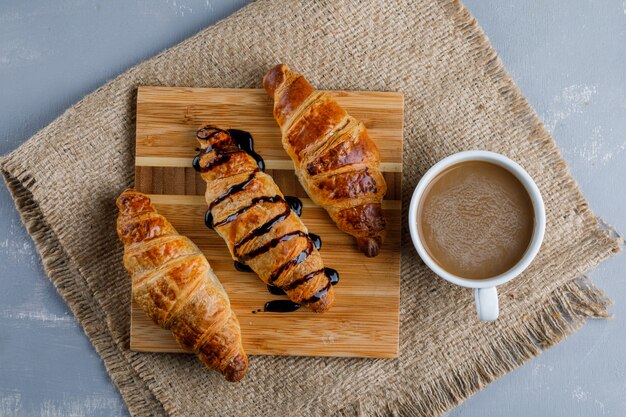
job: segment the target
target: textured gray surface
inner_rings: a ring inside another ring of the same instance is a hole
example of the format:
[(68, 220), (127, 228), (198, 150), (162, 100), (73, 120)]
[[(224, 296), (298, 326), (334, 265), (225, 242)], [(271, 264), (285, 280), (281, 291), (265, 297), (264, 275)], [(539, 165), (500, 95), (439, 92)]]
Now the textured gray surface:
[[(465, 1), (494, 44), (509, 71), (555, 138), (594, 211), (622, 231), (626, 229), (626, 1), (510, 2), (471, 0)], [(129, 67), (174, 44), (235, 10), (247, 1), (139, 0), (135, 2), (71, 0), (22, 2), (0, 1), (0, 155), (12, 150), (86, 94)], [(128, 414), (117, 391), (110, 382), (101, 361), (45, 275), (31, 241), (21, 223), (6, 188), (0, 186), (0, 416), (115, 416)], [(592, 321), (579, 332), (515, 372), (494, 383), (450, 412), (448, 416), (512, 416), (543, 415), (581, 416), (626, 415), (626, 363), (623, 359), (623, 346), (626, 341), (626, 256), (622, 254), (601, 265), (591, 276), (616, 302), (612, 321)]]

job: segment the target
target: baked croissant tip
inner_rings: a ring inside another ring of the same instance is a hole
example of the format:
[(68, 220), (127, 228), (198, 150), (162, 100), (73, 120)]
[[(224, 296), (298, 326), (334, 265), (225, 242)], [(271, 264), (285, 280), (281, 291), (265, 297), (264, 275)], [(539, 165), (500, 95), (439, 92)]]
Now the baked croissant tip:
[(209, 132), (211, 133), (222, 130), (217, 127), (210, 124), (200, 127), (196, 132), (196, 137), (201, 140), (205, 140), (210, 136), (205, 133)]
[(247, 356), (243, 353), (237, 353), (230, 361), (226, 368), (222, 372), (226, 380), (230, 382), (237, 382), (241, 380), (246, 374), (248, 369), (248, 360)]
[(263, 78), (263, 87), (267, 90), (268, 94), (272, 97), (274, 96), (274, 92), (276, 88), (281, 82), (285, 77), (285, 73), (289, 71), (287, 65), (281, 63), (271, 68)]
[(136, 190), (132, 188), (128, 187), (130, 188), (127, 188), (120, 193), (116, 200), (116, 202), (118, 205), (119, 206), (123, 200), (125, 198), (132, 194), (136, 194)]
[(357, 238), (357, 244), (360, 250), (368, 257), (375, 257), (379, 254), (380, 246), (379, 238), (369, 237), (367, 238)]
[(328, 294), (316, 302), (308, 305), (309, 308), (315, 313), (321, 314), (327, 311), (333, 306), (334, 302), (334, 297), (331, 292), (330, 295)]
[(136, 215), (144, 211), (154, 210), (153, 209), (150, 198), (144, 194), (141, 193), (132, 188), (127, 188), (117, 197), (116, 204), (121, 215), (125, 216), (132, 215)]

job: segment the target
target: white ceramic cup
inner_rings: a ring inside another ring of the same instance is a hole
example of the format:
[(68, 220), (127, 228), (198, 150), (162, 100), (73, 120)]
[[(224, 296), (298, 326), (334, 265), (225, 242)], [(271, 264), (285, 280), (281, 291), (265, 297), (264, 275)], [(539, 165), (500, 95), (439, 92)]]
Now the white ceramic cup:
[[(461, 152), (448, 156), (431, 167), (420, 180), (413, 194), (410, 205), (408, 219), (410, 232), (413, 243), (419, 255), (428, 267), (440, 277), (451, 283), (461, 286), (474, 289), (476, 307), (479, 319), (489, 321), (497, 319), (499, 312), (499, 305), (496, 287), (509, 281), (516, 277), (526, 269), (539, 251), (544, 236), (546, 220), (544, 202), (537, 186), (529, 175), (520, 165), (503, 155), (487, 151), (474, 150)], [(468, 279), (451, 274), (439, 266), (428, 254), (420, 238), (417, 219), (419, 203), (431, 181), (440, 173), (451, 166), (466, 161), (485, 161), (501, 166), (513, 174), (523, 185), (529, 194), (534, 210), (534, 228), (530, 243), (524, 255), (517, 264), (507, 271), (495, 277), (484, 279)]]

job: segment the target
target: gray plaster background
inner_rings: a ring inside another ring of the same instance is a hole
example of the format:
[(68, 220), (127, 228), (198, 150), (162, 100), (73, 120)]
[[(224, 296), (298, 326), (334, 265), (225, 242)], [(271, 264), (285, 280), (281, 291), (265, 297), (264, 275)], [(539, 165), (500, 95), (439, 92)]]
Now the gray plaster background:
[[(593, 209), (624, 233), (626, 228), (626, 1), (592, 0), (526, 2), (522, 1), (466, 0), (466, 4), (484, 28), (510, 72), (554, 136)], [(81, 0), (36, 1), (0, 0), (0, 155), (13, 150), (89, 92), (139, 62), (180, 41), (242, 6), (246, 1), (138, 0), (133, 2)], [(21, 223), (6, 188), (0, 186), (0, 416), (123, 416), (128, 414), (116, 388), (111, 383), (97, 354), (44, 274), (32, 242)], [(450, 412), (448, 416), (626, 416), (626, 365), (624, 347), (626, 343), (626, 257), (622, 254), (601, 265), (591, 276), (616, 302), (612, 321), (592, 321), (574, 336), (486, 388)]]

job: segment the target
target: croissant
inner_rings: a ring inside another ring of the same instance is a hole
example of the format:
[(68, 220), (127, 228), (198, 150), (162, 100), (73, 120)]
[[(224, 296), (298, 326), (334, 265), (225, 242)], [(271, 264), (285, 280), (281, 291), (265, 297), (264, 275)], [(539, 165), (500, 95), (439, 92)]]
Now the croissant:
[(165, 217), (157, 213), (147, 196), (132, 189), (126, 189), (117, 199), (118, 210), (117, 233), (124, 246), (124, 264), (133, 281), (132, 292), (133, 298), (156, 324), (165, 329), (170, 329), (183, 349), (194, 352), (207, 367), (216, 369), (230, 381), (238, 381), (247, 373), (248, 359), (242, 347), (240, 325), (230, 305), (228, 297), (205, 257), (191, 240), (179, 234)]
[(348, 114), (329, 94), (315, 91), (302, 75), (293, 72), (283, 63), (270, 70), (263, 79), (263, 86), (274, 101), (274, 116), (281, 128), (283, 146), (294, 162), (297, 177), (310, 198), (318, 205), (325, 208), (339, 229), (355, 237), (359, 248), (367, 256), (376, 256), (384, 239), (385, 220), (383, 216), (381, 204), (387, 186), (380, 170), (380, 155), (376, 146), (369, 137), (364, 124)]
[(294, 303), (307, 305), (315, 312), (325, 312), (333, 304), (334, 296), (331, 280), (327, 275), (321, 256), (308, 234), (308, 230), (286, 201), (278, 187), (270, 176), (261, 171), (254, 156), (239, 148), (229, 132), (210, 126), (197, 130), (196, 136), (201, 147), (193, 165), (207, 184), (205, 197), (208, 205), (206, 218), (208, 226), (213, 228), (225, 241), (233, 259), (247, 266), (257, 273), (264, 283), (281, 288)]

